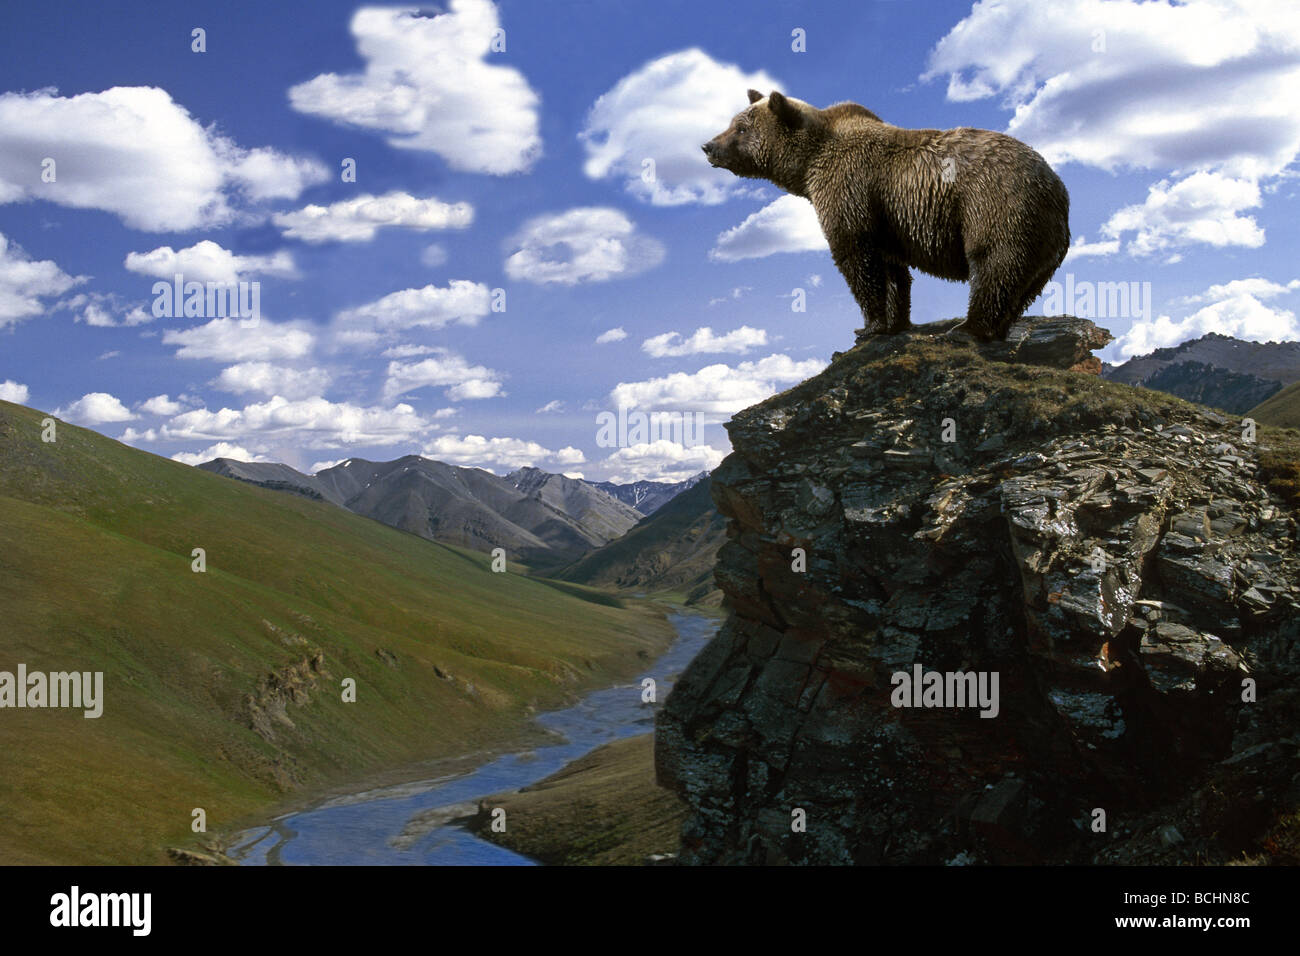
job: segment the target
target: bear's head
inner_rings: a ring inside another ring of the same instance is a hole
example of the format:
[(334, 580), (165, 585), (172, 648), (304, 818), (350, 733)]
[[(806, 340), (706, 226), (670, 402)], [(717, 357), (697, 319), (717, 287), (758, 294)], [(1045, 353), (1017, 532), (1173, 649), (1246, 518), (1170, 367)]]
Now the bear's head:
[(726, 169), (741, 177), (766, 179), (797, 195), (804, 195), (804, 182), (808, 165), (828, 128), (822, 111), (804, 102), (773, 91), (768, 97), (752, 89), (748, 91), (750, 106), (736, 115), (727, 129), (701, 147), (712, 166)]

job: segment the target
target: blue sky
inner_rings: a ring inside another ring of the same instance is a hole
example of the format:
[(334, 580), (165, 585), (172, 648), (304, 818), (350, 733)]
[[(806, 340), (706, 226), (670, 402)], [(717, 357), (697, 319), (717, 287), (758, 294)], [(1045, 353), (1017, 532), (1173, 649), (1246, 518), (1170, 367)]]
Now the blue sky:
[[(423, 10), (336, 3), (155, 5), (95, 2), (4, 9), (0, 26), (0, 397), (38, 407), (155, 453), (194, 463), (218, 454), (283, 461), (304, 469), (354, 456), (385, 459), (411, 453), (502, 471), (527, 464), (595, 479), (682, 478), (722, 459), (728, 415), (815, 373), (863, 322), (818, 233), (807, 202), (707, 166), (698, 147), (744, 105), (747, 86), (774, 87), (817, 105), (853, 99), (902, 127), (976, 126), (1012, 132), (1045, 154), (1069, 187), (1075, 250), (1056, 277), (1081, 290), (1097, 283), (1137, 283), (1122, 314), (1095, 314), (1119, 339), (1104, 355), (1113, 360), (1216, 331), (1259, 340), (1298, 338), (1294, 163), (1300, 138), (1300, 9), (1285, 0), (950, 2), (943, 0), (642, 4), (465, 0)], [(153, 283), (179, 272), (196, 281), (258, 281), (260, 321), (152, 316)], [(706, 448), (661, 441), (599, 448), (596, 414), (619, 407), (704, 414)], [(968, 287), (917, 275), (913, 321), (963, 314)], [(193, 28), (205, 29), (206, 53), (192, 51)], [(341, 180), (343, 159), (356, 160), (356, 182)]]

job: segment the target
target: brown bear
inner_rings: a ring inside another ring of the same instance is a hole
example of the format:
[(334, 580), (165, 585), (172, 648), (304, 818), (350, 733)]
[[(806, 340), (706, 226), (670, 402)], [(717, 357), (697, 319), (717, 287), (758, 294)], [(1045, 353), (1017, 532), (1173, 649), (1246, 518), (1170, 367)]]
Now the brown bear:
[(971, 282), (967, 319), (960, 328), (981, 340), (1001, 339), (1051, 278), (1069, 248), (1068, 193), (1062, 181), (1038, 153), (1014, 138), (996, 132), (971, 128), (910, 130), (891, 125), (857, 103), (845, 102), (821, 109), (774, 91), (768, 97), (749, 89), (750, 106), (735, 116), (728, 129), (702, 146), (710, 163), (743, 177), (762, 178), (812, 202), (835, 261), (865, 315), (867, 333), (898, 333), (910, 327), (910, 267), (947, 280)]

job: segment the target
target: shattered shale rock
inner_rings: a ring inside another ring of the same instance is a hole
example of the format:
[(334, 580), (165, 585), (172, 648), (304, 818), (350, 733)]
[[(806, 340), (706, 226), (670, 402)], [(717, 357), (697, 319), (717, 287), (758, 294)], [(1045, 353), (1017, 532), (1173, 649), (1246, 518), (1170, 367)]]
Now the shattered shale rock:
[[(738, 414), (728, 427), (734, 451), (713, 474), (713, 497), (730, 524), (715, 574), (730, 609), (727, 623), (676, 684), (656, 725), (656, 773), (689, 804), (682, 863), (1222, 862), (1258, 851), (1261, 835), (1300, 803), (1297, 755), (1300, 572), (1295, 515), (1269, 494), (1259, 470), (1259, 443), (1238, 420), (1156, 393), (1102, 381), (1091, 353), (1111, 337), (1086, 320), (1065, 318), (1020, 322), (1006, 342), (978, 345), (944, 323), (866, 339), (815, 378)], [(997, 706), (895, 706), (896, 676), (931, 673), (986, 678), (996, 675)], [(1247, 818), (1223, 794), (1245, 794)]]

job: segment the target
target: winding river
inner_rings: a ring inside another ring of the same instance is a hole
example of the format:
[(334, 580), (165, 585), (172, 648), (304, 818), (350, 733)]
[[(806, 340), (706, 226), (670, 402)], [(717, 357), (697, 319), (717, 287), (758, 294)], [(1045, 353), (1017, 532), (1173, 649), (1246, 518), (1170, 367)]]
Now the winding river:
[[(663, 703), (675, 677), (717, 632), (718, 620), (693, 613), (677, 612), (668, 617), (679, 635), (673, 645), (634, 682), (590, 693), (573, 707), (540, 715), (535, 721), (556, 735), (557, 743), (500, 756), (470, 772), (379, 789), (331, 800), (237, 835), (229, 854), (245, 865), (536, 865), (531, 859), (481, 839), (454, 822), (473, 812), (480, 798), (533, 784), (608, 741), (653, 731), (655, 709)], [(657, 704), (642, 703), (641, 677), (655, 678)]]

